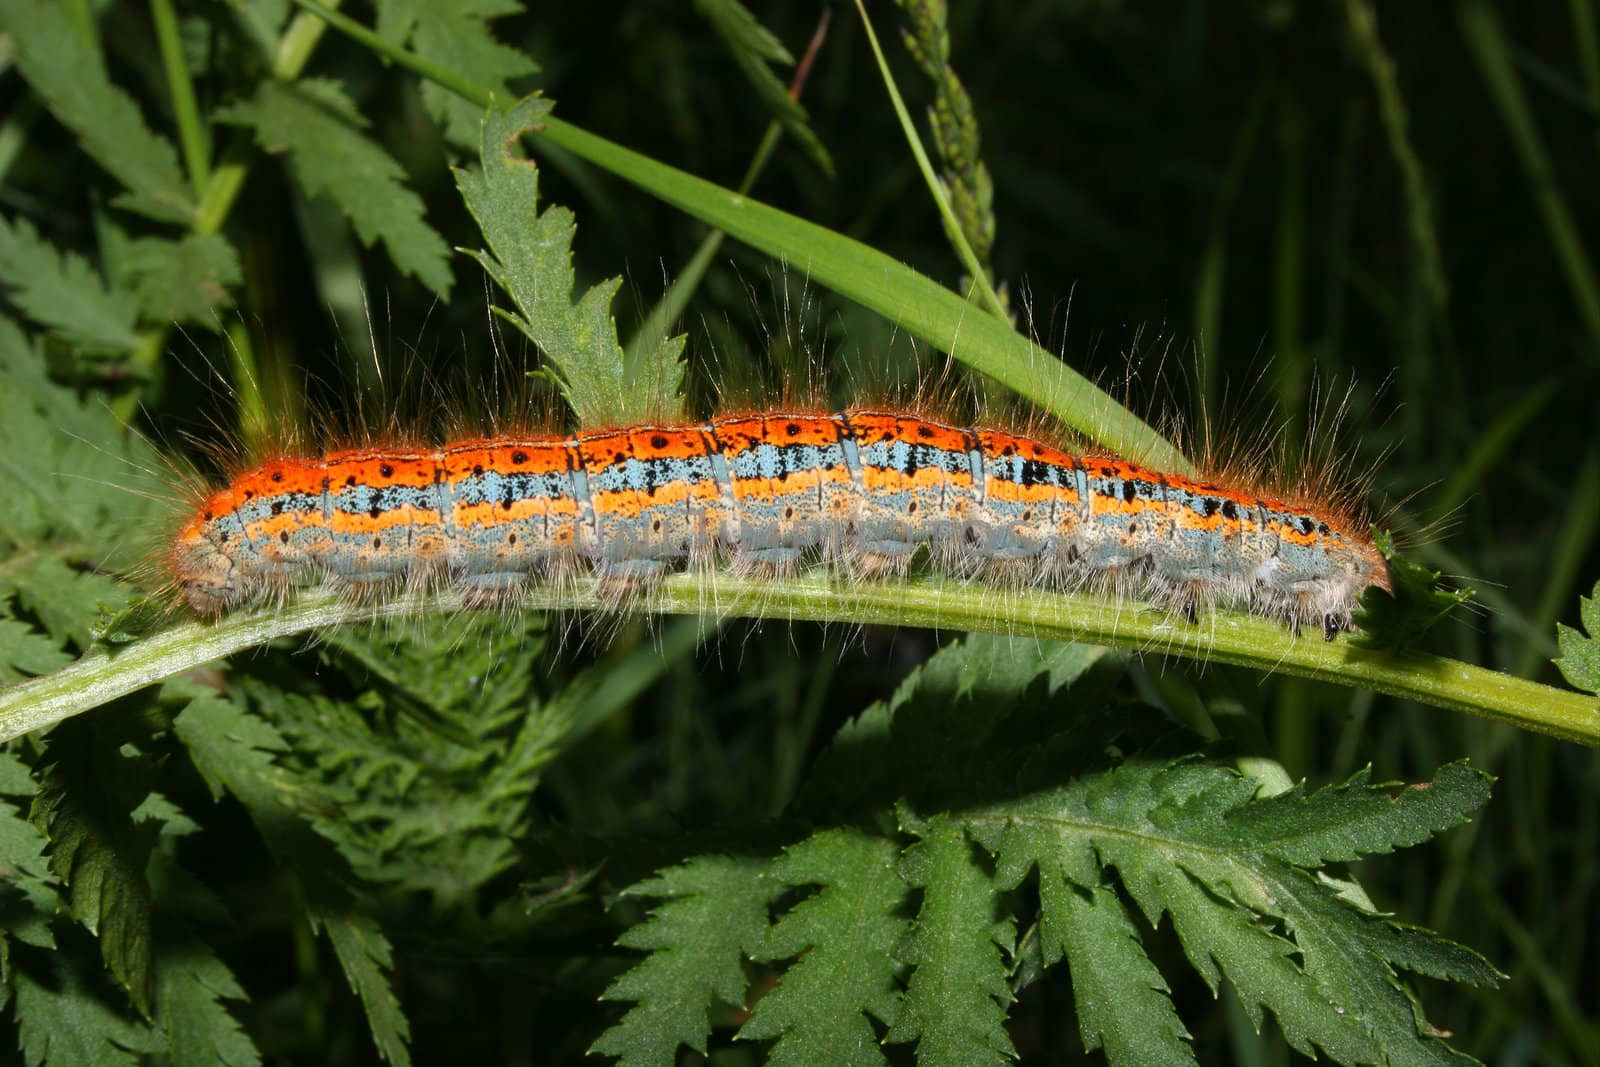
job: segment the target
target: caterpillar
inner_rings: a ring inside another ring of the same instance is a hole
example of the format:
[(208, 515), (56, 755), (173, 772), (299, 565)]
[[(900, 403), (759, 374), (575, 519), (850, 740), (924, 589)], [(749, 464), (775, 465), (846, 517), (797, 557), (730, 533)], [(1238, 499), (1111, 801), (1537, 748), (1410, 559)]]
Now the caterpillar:
[(615, 590), (639, 589), (675, 567), (726, 563), (741, 573), (783, 574), (817, 559), (845, 574), (869, 579), (904, 574), (921, 548), (939, 570), (993, 581), (1126, 591), (1195, 621), (1201, 608), (1241, 607), (1291, 627), (1317, 627), (1327, 640), (1352, 627), (1357, 598), (1369, 585), (1388, 589), (1387, 566), (1362, 525), (1346, 508), (1298, 504), (1152, 469), (1115, 456), (1073, 454), (1025, 434), (952, 425), (905, 411), (862, 407), (827, 414), (774, 410), (681, 424), (641, 425), (567, 435), (504, 435), (459, 440), (433, 447), (371, 447), (339, 450), (311, 458), (277, 458), (242, 471), (201, 501), (173, 538), (168, 559), (173, 583), (191, 610), (206, 617), (285, 594), (296, 585), (327, 581), (359, 595), (446, 582), (472, 604), (508, 603), (528, 581), (589, 571)]

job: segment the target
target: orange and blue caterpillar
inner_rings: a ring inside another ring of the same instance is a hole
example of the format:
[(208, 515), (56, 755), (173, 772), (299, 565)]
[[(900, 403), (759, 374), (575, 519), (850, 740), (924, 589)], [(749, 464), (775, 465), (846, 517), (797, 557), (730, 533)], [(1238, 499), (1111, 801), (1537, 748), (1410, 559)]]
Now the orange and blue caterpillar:
[(314, 458), (280, 458), (243, 471), (203, 500), (174, 539), (169, 563), (186, 604), (205, 617), (281, 595), (294, 586), (322, 580), (360, 593), (430, 583), (450, 584), (470, 603), (509, 602), (528, 581), (591, 570), (600, 581), (636, 589), (675, 568), (725, 561), (739, 572), (782, 574), (816, 558), (852, 577), (902, 574), (925, 545), (935, 566), (948, 572), (1060, 588), (1116, 588), (1195, 619), (1198, 607), (1235, 606), (1331, 637), (1351, 627), (1358, 596), (1370, 585), (1388, 589), (1385, 562), (1355, 517), (1153, 470), (1119, 458), (1072, 454), (1022, 434), (956, 426), (894, 410), (853, 409), (831, 414), (773, 411), (677, 425), (646, 425), (569, 435), (509, 435), (457, 441), (437, 447), (345, 449)]

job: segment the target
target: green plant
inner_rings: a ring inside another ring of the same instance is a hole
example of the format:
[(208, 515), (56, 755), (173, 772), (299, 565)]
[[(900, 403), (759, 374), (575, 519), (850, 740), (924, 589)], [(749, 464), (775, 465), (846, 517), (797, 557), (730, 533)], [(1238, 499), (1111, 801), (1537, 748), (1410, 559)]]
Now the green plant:
[[(602, 116), (614, 90), (576, 73), (534, 14), (378, 3), (373, 28), (312, 3), (177, 13), (0, 0), (0, 20), (26, 88), (0, 125), (0, 171), (16, 194), (0, 228), (0, 277), (16, 319), (0, 320), (0, 544), (0, 776), (0, 999), (27, 1062), (258, 1061), (265, 1057), (569, 1060), (587, 1050), (644, 1065), (699, 1053), (788, 1063), (1056, 1061), (1101, 1049), (1116, 1064), (1273, 1056), (1285, 1047), (1346, 1062), (1442, 1060), (1524, 1041), (1523, 1019), (1549, 1020), (1531, 1040), (1553, 1061), (1592, 1057), (1582, 930), (1592, 915), (1593, 861), (1558, 885), (1560, 849), (1591, 857), (1599, 828), (1592, 757), (1504, 723), (1595, 744), (1600, 714), (1594, 698), (1468, 664), (1482, 659), (1526, 673), (1592, 553), (1596, 464), (1557, 466), (1573, 499), (1539, 611), (1501, 610), (1536, 636), (1484, 657), (1461, 628), (1420, 638), (1457, 655), (1301, 640), (1258, 618), (1190, 634), (1089, 596), (1008, 595), (928, 578), (841, 593), (826, 580), (669, 579), (646, 607), (688, 619), (598, 617), (589, 586), (543, 591), (510, 617), (460, 612), (448, 596), (410, 596), (376, 608), (317, 593), (208, 624), (162, 616), (132, 581), (139, 532), (163, 530), (171, 419), (198, 406), (249, 443), (329, 378), (345, 382), (322, 407), (375, 376), (366, 348), (407, 348), (427, 376), (466, 392), (498, 373), (493, 344), (536, 345), (540, 388), (589, 425), (693, 408), (704, 383), (684, 345), (611, 276), (622, 268), (584, 245), (653, 240), (692, 216), (785, 263), (801, 280), (890, 318), (898, 353), (909, 334), (1074, 426), (1183, 464), (1155, 432), (1003, 319), (900, 263), (903, 256), (953, 272), (938, 248), (891, 254), (598, 138), (564, 116), (574, 100)], [(1346, 225), (1337, 293), (1359, 292), (1410, 381), (1450, 354), (1452, 313), (1425, 176), (1380, 26), (1356, 0), (1346, 7), (1358, 86), (1370, 77), (1410, 227), (1399, 298)], [(1006, 277), (1006, 231), (989, 176), (1034, 175), (977, 159), (976, 120), (951, 60), (964, 31), (936, 4), (905, 3), (916, 62), (935, 87), (936, 144), (955, 195), (944, 231), (977, 248), (966, 282)], [(1284, 173), (1273, 236), (1280, 395), (1303, 402), (1306, 198), (1302, 85), (1268, 77)], [(859, 182), (858, 145), (829, 145), (769, 70), (789, 52), (737, 3), (706, 0), (670, 40), (730, 61), (811, 160)], [(708, 237), (661, 303), (702, 309), (722, 375), (761, 375), (761, 324), (746, 322)], [(1553, 388), (1538, 383), (1499, 433), (1429, 415), (1461, 453), (1395, 454), (1404, 471), (1491, 471)], [(693, 63), (642, 33), (632, 44), (693, 144)], [(1490, 957), (1539, 988), (1507, 984), (1482, 955), (1377, 908), (1467, 932), (1463, 896), (1495, 923)], [(1585, 254), (1557, 189), (1534, 200), (1576, 294), (1584, 294)], [(778, 331), (855, 327), (843, 344), (882, 328), (828, 294)], [(1502, 29), (1469, 3), (1464, 33), (1505, 98)], [(1195, 320), (1217, 322), (1228, 249), (1210, 247)], [(1561, 904), (1547, 918), (1497, 888), (1519, 867)], [(1562, 671), (1592, 691), (1592, 639), (1562, 630)], [(1396, 626), (1414, 620), (1437, 575), (1411, 567)], [(1423, 997), (1457, 1035), (1434, 1031), (1400, 972), (1446, 980)], [(1498, 813), (1514, 805), (1539, 828), (1516, 859)], [(891, 697), (871, 661), (891, 641), (908, 663)], [(466, 248), (502, 309), (490, 323), (454, 243)], [(599, 171), (620, 176), (674, 210), (647, 216), (648, 197), (600, 185)], [(1078, 13), (1061, 24), (1119, 33), (1118, 15)], [(1539, 793), (1590, 775), (1568, 812)], [(1337, 363), (1342, 312), (1329, 308), (1321, 342)], [(886, 636), (877, 623), (991, 634)], [(1505, 773), (1513, 796), (1488, 809), (1489, 769)], [(1500, 720), (1496, 724), (1405, 705), (1378, 692)], [(1005, 25), (1020, 35), (1044, 10), (1017, 10)], [(1388, 855), (1478, 818), (1437, 846)], [(817, 178), (794, 156), (801, 205)], [(402, 341), (371, 336), (375, 307)]]

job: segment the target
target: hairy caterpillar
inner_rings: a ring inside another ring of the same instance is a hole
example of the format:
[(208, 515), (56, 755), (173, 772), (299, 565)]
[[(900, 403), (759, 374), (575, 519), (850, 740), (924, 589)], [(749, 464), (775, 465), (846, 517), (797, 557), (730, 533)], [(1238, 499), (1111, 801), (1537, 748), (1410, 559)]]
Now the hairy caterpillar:
[(723, 559), (741, 573), (785, 573), (816, 557), (843, 574), (867, 578), (903, 573), (922, 546), (943, 571), (1020, 584), (1118, 589), (1195, 620), (1199, 608), (1238, 606), (1289, 625), (1317, 627), (1327, 640), (1351, 626), (1358, 595), (1369, 586), (1389, 587), (1384, 561), (1353, 513), (1290, 502), (1154, 470), (1115, 457), (1072, 454), (1020, 433), (954, 426), (903, 410), (855, 408), (831, 414), (776, 410), (673, 425), (642, 425), (571, 435), (507, 435), (455, 441), (435, 447), (371, 447), (274, 460), (243, 471), (204, 499), (170, 546), (171, 576), (189, 607), (205, 617), (281, 595), (293, 586), (325, 580), (359, 593), (445, 582), (476, 604), (508, 601), (532, 578), (573, 574), (586, 567), (618, 591), (642, 587), (677, 565), (701, 566)]

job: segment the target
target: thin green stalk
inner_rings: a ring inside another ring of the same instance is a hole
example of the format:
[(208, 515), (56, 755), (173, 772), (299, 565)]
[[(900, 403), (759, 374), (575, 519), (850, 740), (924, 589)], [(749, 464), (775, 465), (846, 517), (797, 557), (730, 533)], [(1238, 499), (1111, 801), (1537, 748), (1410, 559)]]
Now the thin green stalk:
[(1368, 0), (1346, 0), (1346, 17), (1356, 44), (1366, 63), (1379, 104), (1379, 114), (1389, 142), (1390, 151), (1400, 172), (1407, 211), (1408, 228), (1430, 301), (1436, 307), (1442, 307), (1448, 298), (1448, 284), (1442, 264), (1433, 217), (1433, 210), (1421, 162), (1410, 137), (1408, 112), (1399, 85), (1394, 62), (1379, 39), (1376, 12)]
[[(207, 179), (198, 194), (197, 210), (191, 228), (196, 235), (218, 233), (242, 190), (250, 163), (256, 156), (251, 133), (241, 130), (230, 137), (219, 164), (213, 169), (206, 167)], [(273, 65), (273, 76), (290, 81), (299, 76), (326, 28), (322, 18), (302, 13), (291, 23), (279, 43)], [(165, 351), (170, 327), (164, 324), (145, 331), (129, 356), (129, 364), (136, 369), (153, 367)], [(124, 423), (131, 421), (142, 400), (138, 394), (131, 391), (115, 398), (110, 405), (114, 414)], [(177, 97), (180, 90), (172, 89), (186, 158), (192, 179), (195, 173), (193, 160), (189, 160), (191, 132), (187, 129)], [(235, 381), (235, 387), (243, 395), (255, 390), (259, 379), (253, 376)], [(168, 79), (171, 86), (179, 83), (168, 60)], [(177, 60), (185, 87), (188, 83), (186, 70), (181, 69), (181, 49)], [(171, 0), (152, 0), (153, 11)], [(158, 39), (163, 35), (156, 12)], [(193, 121), (199, 130), (197, 113)]]
[(197, 197), (203, 195), (210, 180), (209, 136), (202, 120), (185, 60), (176, 13), (171, 0), (149, 0), (157, 40), (178, 129), (180, 144), (191, 184)]
[(1600, 349), (1600, 289), (1577, 224), (1556, 181), (1553, 167), (1538, 133), (1531, 111), (1523, 93), (1498, 16), (1484, 0), (1464, 0), (1460, 8), (1461, 29), (1480, 67), (1486, 85), (1500, 113), (1525, 172), (1534, 198), (1591, 344)]
[(1005, 307), (992, 287), (983, 266), (967, 239), (928, 156), (889, 69), (888, 64), (861, 0), (856, 0), (856, 6), (870, 46), (875, 57), (885, 88), (914, 158), (934, 200), (947, 232), (966, 271), (971, 279), (971, 285), (989, 312), (1002, 320), (1006, 319)]
[[(921, 627), (954, 632), (979, 631), (1093, 643), (1244, 666), (1381, 692), (1590, 745), (1600, 745), (1600, 699), (1415, 651), (1381, 652), (1360, 648), (1345, 637), (1328, 643), (1311, 635), (1296, 637), (1276, 622), (1250, 615), (1220, 612), (1193, 625), (1155, 610), (1081, 594), (1009, 590), (936, 578), (842, 586), (821, 574), (785, 579), (754, 579), (721, 573), (672, 575), (639, 600), (637, 609), (657, 613)], [(334, 590), (298, 594), (285, 604), (238, 611), (213, 622), (189, 620), (125, 646), (94, 649), (63, 670), (0, 691), (0, 742), (48, 726), (176, 674), (278, 639), (341, 624), (464, 610), (455, 594), (406, 594), (382, 603), (354, 603)], [(535, 587), (521, 601), (525, 610), (604, 611), (608, 596), (589, 578), (565, 588)]]
[[(489, 89), (442, 66), (431, 62), (384, 39), (370, 29), (334, 10), (338, 1), (331, 5), (321, 3), (316, 0), (293, 0), (298, 6), (384, 58), (416, 73), (479, 107), (488, 108), (495, 101)], [(512, 101), (501, 101), (502, 107)]]
[[(727, 235), (723, 231), (714, 229), (706, 234), (693, 254), (681, 267), (661, 298), (651, 310), (626, 346), (625, 359), (627, 365), (638, 366), (645, 353), (653, 350), (665, 340), (674, 323), (679, 322)], [(783, 124), (775, 119), (769, 122), (737, 189), (738, 194), (747, 194), (766, 167), (783, 135)], [(829, 19), (825, 12), (806, 53), (798, 65), (788, 89), (790, 98), (798, 101), (811, 68), (816, 50), (820, 47)]]

